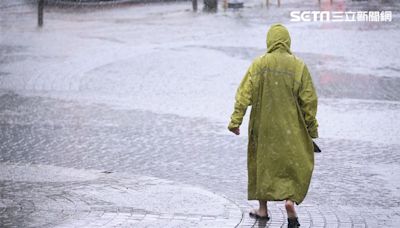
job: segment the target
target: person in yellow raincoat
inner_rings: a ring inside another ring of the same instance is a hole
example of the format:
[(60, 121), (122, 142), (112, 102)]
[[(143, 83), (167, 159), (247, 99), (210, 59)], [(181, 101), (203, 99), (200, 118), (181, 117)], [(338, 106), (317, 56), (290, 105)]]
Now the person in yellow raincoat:
[(237, 135), (241, 134), (239, 129), (248, 106), (252, 106), (251, 110), (248, 133), (248, 200), (259, 200), (260, 209), (252, 211), (249, 215), (259, 218), (269, 219), (267, 209), (267, 201), (279, 201), (286, 200), (285, 205), (288, 215), (288, 227), (296, 227), (300, 226), (293, 203), (299, 204), (303, 201), (308, 191), (314, 166), (313, 138), (318, 138), (318, 124), (316, 119), (317, 107), (317, 95), (307, 66), (297, 57), (292, 54), (290, 49), (291, 39), (288, 31), (282, 24), (273, 24), (267, 34), (267, 53), (255, 59), (249, 68), (236, 92), (234, 109), (228, 129)]

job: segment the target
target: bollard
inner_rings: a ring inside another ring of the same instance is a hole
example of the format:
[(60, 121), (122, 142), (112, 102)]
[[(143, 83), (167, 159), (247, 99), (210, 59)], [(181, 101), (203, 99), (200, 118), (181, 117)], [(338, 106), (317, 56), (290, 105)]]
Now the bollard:
[(192, 0), (193, 11), (196, 12), (197, 12), (197, 8), (198, 4), (197, 6), (197, 0)]
[(204, 11), (211, 12), (216, 12), (218, 7), (218, 0), (204, 0)]
[(43, 26), (43, 12), (44, 4), (44, 0), (38, 0), (38, 26), (41, 27)]
[[(277, 6), (280, 7), (281, 3), (281, 1), (279, 0), (277, 0)], [(269, 0), (266, 0), (266, 5), (268, 9), (269, 7)]]

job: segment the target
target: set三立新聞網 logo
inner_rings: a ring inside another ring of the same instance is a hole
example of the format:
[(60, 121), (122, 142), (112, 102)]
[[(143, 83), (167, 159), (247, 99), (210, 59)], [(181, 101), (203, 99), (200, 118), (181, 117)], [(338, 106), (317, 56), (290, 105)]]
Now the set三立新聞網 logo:
[(290, 21), (297, 22), (327, 21), (328, 22), (392, 22), (392, 11), (290, 11)]

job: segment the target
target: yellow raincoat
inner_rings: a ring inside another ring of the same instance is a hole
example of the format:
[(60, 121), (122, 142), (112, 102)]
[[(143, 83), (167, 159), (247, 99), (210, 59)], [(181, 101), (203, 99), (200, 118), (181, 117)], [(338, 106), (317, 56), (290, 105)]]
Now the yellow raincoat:
[(267, 35), (267, 44), (268, 50), (266, 54), (256, 59), (250, 66), (237, 91), (234, 109), (228, 128), (231, 130), (240, 126), (248, 106), (252, 106), (249, 125), (248, 158), (248, 200), (255, 200), (278, 201), (289, 199), (299, 204), (304, 200), (308, 190), (314, 166), (314, 156), (312, 138), (318, 138), (316, 114), (317, 110), (317, 95), (313, 85), (312, 79), (306, 65), (298, 58), (293, 55), (290, 50), (290, 37), (286, 28), (279, 24), (274, 24), (270, 29)]

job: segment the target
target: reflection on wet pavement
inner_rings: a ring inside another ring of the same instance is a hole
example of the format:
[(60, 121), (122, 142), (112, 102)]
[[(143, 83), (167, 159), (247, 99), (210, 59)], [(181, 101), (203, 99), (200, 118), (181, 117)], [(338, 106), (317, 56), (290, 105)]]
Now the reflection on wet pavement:
[[(292, 36), (292, 50), (308, 64), (320, 97), (319, 121), (321, 126), (319, 143), (324, 152), (316, 156), (316, 167), (309, 194), (299, 209), (302, 227), (396, 227), (400, 219), (399, 140), (400, 130), (400, 64), (397, 60), (400, 39), (397, 1), (336, 1), (332, 6), (326, 1), (308, 1), (300, 4), (295, 0), (284, 1), (279, 9), (273, 3), (268, 10), (258, 1), (249, 1), (244, 9), (238, 11), (220, 10), (216, 14), (192, 13), (188, 2), (95, 9), (81, 9), (49, 7), (45, 12), (45, 26), (40, 30), (35, 27), (35, 1), (16, 0), (0, 2), (0, 180), (0, 226), (10, 227), (57, 226), (94, 226), (96, 219), (104, 223), (97, 226), (114, 227), (123, 221), (127, 227), (142, 221), (142, 226), (150, 224), (184, 226), (206, 220), (210, 227), (231, 218), (226, 211), (244, 227), (281, 227), (287, 221), (280, 202), (270, 204), (271, 221), (266, 224), (249, 219), (246, 212), (256, 204), (246, 201), (246, 136), (234, 137), (226, 131), (235, 91), (251, 60), (265, 52), (265, 32), (271, 23), (281, 21), (287, 25)], [(136, 205), (123, 205), (118, 197), (125, 194), (132, 195), (134, 191), (124, 188), (136, 183), (120, 173), (158, 177), (155, 182), (149, 181), (147, 186), (155, 186), (165, 179), (192, 186), (199, 186), (227, 198), (229, 202), (217, 197), (226, 207), (221, 215), (194, 212), (177, 214), (175, 220), (168, 214)], [(293, 10), (393, 10), (395, 20), (391, 23), (289, 23), (288, 11)], [(243, 211), (243, 218), (235, 214), (235, 204)], [(117, 199), (104, 192), (113, 192)], [(92, 170), (108, 171), (100, 174)], [(105, 177), (109, 171), (113, 178)]]

